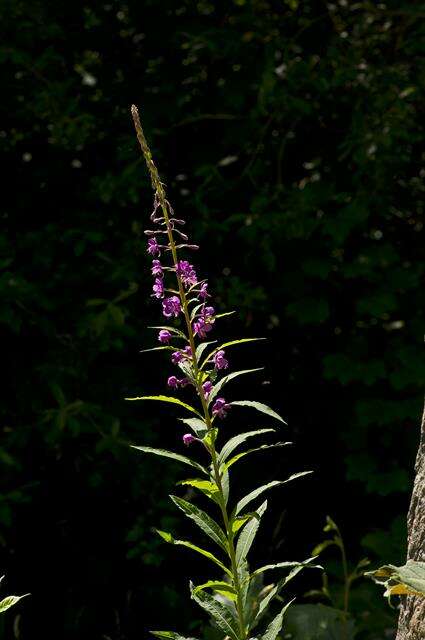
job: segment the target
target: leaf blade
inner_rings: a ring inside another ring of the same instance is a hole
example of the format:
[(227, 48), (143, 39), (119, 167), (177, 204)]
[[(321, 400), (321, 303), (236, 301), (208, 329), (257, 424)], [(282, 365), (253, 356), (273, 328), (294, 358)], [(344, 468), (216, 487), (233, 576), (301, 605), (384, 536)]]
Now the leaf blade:
[(307, 475), (312, 473), (312, 471), (306, 471), (293, 474), (284, 481), (272, 481), (255, 489), (248, 494), (238, 502), (235, 508), (234, 514), (238, 515), (242, 509), (246, 506), (253, 500), (260, 496), (263, 493), (275, 487), (280, 486), (300, 477)]
[(256, 401), (243, 400), (241, 401), (233, 401), (229, 403), (232, 406), (243, 406), (249, 407), (255, 409), (260, 412), (270, 416), (283, 423), (286, 425), (287, 424), (283, 418), (276, 412), (267, 405)]
[(206, 475), (209, 475), (207, 470), (203, 466), (184, 455), (170, 451), (165, 449), (155, 448), (145, 446), (141, 446), (131, 445), (131, 448), (141, 451), (145, 453), (151, 453), (159, 456), (176, 460), (200, 471)]
[(256, 511), (257, 517), (253, 517), (243, 528), (238, 540), (236, 548), (236, 563), (238, 567), (245, 559), (251, 547), (259, 527), (261, 519), (267, 507), (267, 499)]
[(185, 408), (189, 411), (195, 414), (202, 419), (202, 415), (194, 408), (190, 405), (180, 400), (180, 399), (168, 396), (159, 395), (157, 396), (144, 396), (128, 398), (125, 398), (125, 400), (130, 401), (149, 400), (147, 401), (159, 401), (167, 403), (176, 404)]
[(220, 547), (227, 553), (227, 539), (222, 529), (208, 514), (192, 504), (176, 496), (170, 495), (171, 499), (176, 505), (188, 518), (193, 520), (202, 531), (207, 535)]
[(237, 622), (230, 609), (206, 592), (202, 591), (194, 593), (193, 585), (191, 585), (191, 598), (212, 617), (220, 630), (234, 640), (238, 640), (239, 636), (238, 633)]

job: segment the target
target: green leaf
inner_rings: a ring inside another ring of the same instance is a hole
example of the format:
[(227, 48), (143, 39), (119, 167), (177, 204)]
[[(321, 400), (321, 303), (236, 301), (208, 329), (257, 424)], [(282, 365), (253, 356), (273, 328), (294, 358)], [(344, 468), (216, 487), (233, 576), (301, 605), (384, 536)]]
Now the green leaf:
[(276, 412), (266, 405), (256, 401), (252, 401), (245, 400), (241, 401), (233, 401), (228, 404), (235, 406), (244, 406), (253, 408), (260, 412), (270, 416), (283, 423), (287, 424)]
[(170, 458), (188, 465), (207, 475), (209, 475), (208, 471), (201, 465), (196, 462), (185, 456), (168, 450), (149, 447), (143, 446), (139, 446), (131, 445), (131, 448), (141, 451), (145, 453), (152, 453), (152, 454), (167, 458)]
[(214, 502), (219, 503), (219, 491), (217, 486), (214, 482), (206, 480), (198, 479), (189, 479), (176, 483), (179, 485), (190, 486), (199, 490), (205, 495), (214, 501)]
[(168, 346), (159, 346), (147, 349), (142, 350), (138, 353), (143, 353), (161, 350), (175, 351), (175, 348), (171, 346), (167, 345)]
[(229, 496), (230, 484), (230, 480), (228, 471), (227, 469), (222, 472), (221, 483), (222, 491), (225, 504), (226, 505), (227, 505)]
[(166, 532), (156, 529), (156, 531), (165, 542), (178, 546), (182, 546), (192, 550), (205, 557), (211, 561), (218, 566), (227, 574), (232, 577), (231, 571), (217, 558), (210, 552), (201, 548), (194, 544), (188, 541), (175, 539), (170, 533)]
[(237, 593), (233, 586), (227, 582), (221, 581), (216, 581), (212, 580), (200, 585), (195, 587), (192, 591), (196, 594), (205, 589), (210, 588), (222, 595), (234, 601), (237, 599)]
[(223, 465), (222, 470), (227, 470), (235, 463), (239, 460), (252, 453), (268, 449), (290, 445), (293, 444), (290, 442), (280, 442), (276, 443), (273, 443), (269, 445), (263, 445), (259, 447), (253, 448), (238, 454), (229, 460)]
[(191, 519), (217, 544), (227, 553), (227, 539), (222, 529), (209, 515), (194, 505), (176, 496), (170, 495), (172, 501), (184, 512), (187, 517)]
[(318, 557), (314, 556), (304, 561), (300, 562), (292, 561), (286, 561), (274, 564), (266, 565), (256, 570), (252, 574), (252, 576), (256, 576), (269, 570), (283, 568), (299, 568), (301, 571), (304, 567), (313, 568), (317, 568), (323, 570), (323, 567), (319, 565), (315, 565), (309, 564)]
[(233, 379), (242, 375), (263, 370), (265, 368), (261, 367), (257, 368), (237, 371), (229, 374), (220, 379), (214, 386), (209, 395), (208, 400), (208, 405), (212, 402), (221, 390), (227, 383)]
[(227, 635), (234, 640), (239, 640), (238, 624), (232, 611), (222, 603), (206, 592), (202, 591), (194, 594), (193, 585), (191, 585), (191, 598), (212, 617), (217, 627)]
[(295, 599), (293, 599), (286, 604), (281, 611), (272, 621), (267, 628), (266, 632), (261, 636), (261, 640), (275, 640), (280, 632), (282, 628), (283, 622), (283, 618), (289, 606), (293, 603)]
[(425, 562), (421, 562), (412, 560), (408, 560), (406, 564), (402, 566), (385, 565), (374, 571), (366, 572), (364, 575), (373, 579), (376, 583), (384, 585), (387, 588), (383, 596), (388, 597), (395, 595), (411, 595), (425, 597)]
[(242, 527), (247, 522), (252, 518), (256, 516), (255, 512), (251, 513), (249, 513), (242, 516), (236, 516), (231, 519), (231, 530), (233, 534), (236, 534)]
[(169, 332), (174, 334), (186, 340), (187, 340), (187, 336), (180, 330), (174, 327), (170, 326), (149, 326), (148, 328), (152, 329), (161, 330), (168, 330)]
[(209, 341), (200, 343), (197, 347), (195, 352), (197, 361), (199, 362), (200, 358), (201, 358), (204, 351), (208, 346), (217, 342), (217, 340), (213, 340), (215, 341)]
[(236, 311), (229, 311), (231, 312), (226, 312), (214, 315), (214, 319), (218, 319), (222, 318), (236, 314)]
[(244, 338), (246, 339), (241, 339), (229, 341), (222, 344), (214, 349), (200, 365), (201, 369), (210, 361), (217, 352), (231, 346), (239, 344), (251, 342), (256, 341), (263, 340), (266, 338)]
[(273, 481), (258, 488), (254, 490), (248, 494), (238, 502), (236, 506), (234, 511), (235, 515), (239, 514), (242, 509), (253, 500), (266, 491), (270, 489), (287, 483), (295, 479), (312, 473), (312, 471), (306, 471), (304, 472), (300, 472), (292, 475), (284, 481)]
[(254, 517), (246, 524), (241, 533), (238, 540), (236, 550), (236, 562), (238, 566), (243, 560), (244, 561), (251, 547), (259, 527), (260, 521), (262, 516), (266, 510), (267, 506), (267, 500), (255, 511), (256, 517)]
[(259, 434), (274, 432), (275, 430), (271, 428), (266, 428), (243, 433), (235, 436), (230, 439), (223, 447), (221, 451), (218, 456), (218, 460), (219, 464), (223, 463), (236, 448), (245, 441), (249, 438)]
[(4, 599), (0, 601), (0, 613), (4, 613), (7, 610), (13, 606), (22, 599), (27, 596), (31, 594), (28, 593), (20, 596), (13, 595), (5, 597)]
[(160, 638), (164, 638), (167, 640), (197, 640), (196, 638), (190, 637), (191, 638), (181, 636), (181, 635), (175, 632), (169, 631), (152, 631), (148, 632), (155, 636)]
[(204, 420), (199, 418), (191, 418), (185, 419), (179, 418), (179, 420), (190, 427), (195, 433), (199, 438), (203, 438), (208, 430), (207, 426)]
[(195, 409), (191, 406), (183, 402), (177, 398), (160, 395), (158, 396), (146, 396), (129, 398), (125, 398), (125, 400), (132, 401), (145, 400), (156, 401), (160, 401), (173, 404), (176, 404), (185, 408), (189, 411), (196, 414), (202, 419), (202, 415)]

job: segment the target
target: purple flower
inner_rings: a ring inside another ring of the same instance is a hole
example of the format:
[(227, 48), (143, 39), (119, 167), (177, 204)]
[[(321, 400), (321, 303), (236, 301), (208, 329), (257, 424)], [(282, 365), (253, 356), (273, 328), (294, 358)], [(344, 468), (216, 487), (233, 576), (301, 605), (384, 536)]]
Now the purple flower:
[(204, 392), (205, 398), (208, 398), (209, 395), (212, 390), (213, 386), (211, 382), (209, 380), (204, 383), (203, 383), (202, 387)]
[(193, 323), (192, 327), (194, 334), (199, 336), (202, 340), (206, 337), (208, 332), (212, 330), (212, 324), (208, 322), (204, 322), (206, 321), (204, 319), (200, 317)]
[(192, 351), (190, 345), (186, 346), (184, 350), (184, 354), (189, 358), (193, 357), (192, 356)]
[(183, 352), (179, 351), (175, 351), (171, 356), (171, 360), (173, 364), (177, 364), (183, 360), (184, 356)]
[(185, 445), (188, 446), (197, 439), (191, 434), (184, 434), (182, 438)]
[(155, 259), (152, 262), (152, 267), (151, 271), (153, 276), (156, 276), (163, 277), (163, 269), (161, 264), (159, 260)]
[(180, 387), (183, 388), (190, 384), (190, 380), (189, 379), (185, 377), (186, 378), (181, 378), (178, 382)]
[(168, 318), (174, 316), (176, 318), (181, 311), (181, 304), (179, 298), (176, 296), (172, 296), (167, 298), (162, 302), (163, 310), (163, 315)]
[(176, 272), (185, 286), (195, 285), (197, 281), (197, 276), (193, 266), (187, 260), (182, 260), (177, 263)]
[(158, 299), (161, 299), (164, 295), (164, 287), (162, 278), (156, 277), (153, 286), (153, 292), (152, 296)]
[(201, 315), (204, 319), (209, 318), (210, 318), (215, 314), (215, 310), (214, 307), (210, 306), (206, 307), (205, 305), (201, 311)]
[(158, 335), (158, 339), (161, 343), (168, 344), (169, 340), (171, 339), (172, 335), (168, 330), (160, 330)]
[(218, 370), (224, 369), (228, 368), (229, 363), (225, 357), (224, 358), (225, 354), (224, 350), (220, 350), (214, 355), (213, 359), (215, 367)]
[(217, 398), (213, 406), (212, 411), (213, 416), (218, 416), (219, 418), (223, 418), (227, 416), (227, 412), (230, 408), (230, 405), (226, 403), (225, 399), (221, 397)]
[(208, 292), (208, 284), (209, 283), (205, 282), (201, 285), (201, 288), (198, 294), (198, 297), (205, 301), (210, 295)]
[(159, 256), (161, 252), (159, 246), (155, 237), (151, 238), (149, 238), (148, 243), (147, 251), (150, 255), (155, 256)]
[(176, 376), (170, 376), (167, 381), (167, 385), (171, 388), (173, 389), (177, 389), (178, 388), (178, 384), (179, 382)]

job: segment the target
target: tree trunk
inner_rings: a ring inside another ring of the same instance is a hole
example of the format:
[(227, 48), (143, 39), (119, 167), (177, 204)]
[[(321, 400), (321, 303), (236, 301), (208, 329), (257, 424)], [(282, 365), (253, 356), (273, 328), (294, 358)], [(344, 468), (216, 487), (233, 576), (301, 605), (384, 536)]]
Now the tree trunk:
[[(415, 466), (416, 474), (408, 516), (408, 559), (419, 561), (425, 561), (425, 411), (422, 422), (420, 442)], [(396, 640), (425, 640), (425, 598), (409, 596), (402, 599), (397, 635)]]

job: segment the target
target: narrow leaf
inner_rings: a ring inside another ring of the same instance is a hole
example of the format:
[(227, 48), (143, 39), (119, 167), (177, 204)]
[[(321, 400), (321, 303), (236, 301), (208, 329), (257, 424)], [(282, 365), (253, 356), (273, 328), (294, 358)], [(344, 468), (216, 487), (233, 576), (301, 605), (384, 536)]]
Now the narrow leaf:
[(153, 447), (139, 446), (131, 445), (131, 447), (137, 450), (141, 451), (145, 453), (152, 453), (152, 454), (167, 458), (170, 458), (188, 465), (207, 475), (209, 475), (207, 470), (201, 465), (187, 457), (183, 455), (170, 451), (163, 449), (151, 448)]
[(225, 385), (233, 379), (245, 374), (251, 373), (263, 370), (265, 368), (261, 367), (252, 369), (237, 371), (229, 374), (220, 379), (214, 386), (208, 397), (208, 404), (210, 404), (218, 394)]
[(174, 327), (170, 326), (149, 326), (148, 328), (152, 329), (161, 330), (167, 330), (171, 333), (172, 333), (186, 340), (187, 340), (187, 338), (185, 334), (180, 330)]
[(161, 537), (166, 542), (178, 546), (182, 546), (192, 550), (207, 558), (218, 566), (227, 574), (231, 577), (232, 575), (231, 571), (217, 558), (210, 552), (188, 541), (175, 539), (173, 537), (170, 533), (162, 531), (157, 529), (156, 531)]
[(178, 482), (177, 484), (185, 486), (190, 486), (199, 490), (205, 495), (214, 501), (214, 502), (219, 503), (219, 491), (217, 486), (214, 482), (206, 480), (198, 479), (189, 479), (182, 481)]
[(193, 591), (196, 594), (205, 589), (210, 588), (232, 600), (236, 600), (237, 595), (236, 591), (232, 585), (226, 582), (222, 581), (216, 581), (212, 580), (200, 585), (195, 587)]
[(258, 530), (261, 518), (267, 507), (267, 500), (256, 510), (256, 517), (253, 517), (245, 526), (240, 534), (236, 549), (236, 561), (238, 566), (245, 559), (254, 540), (256, 534)]
[(218, 459), (219, 463), (224, 462), (233, 451), (241, 444), (249, 438), (259, 434), (274, 432), (274, 429), (268, 428), (266, 429), (261, 429), (243, 433), (233, 437), (225, 444), (219, 454)]
[(185, 419), (179, 418), (179, 422), (180, 421), (192, 428), (198, 437), (203, 438), (208, 430), (207, 426), (204, 420), (199, 418), (191, 418)]
[(173, 351), (175, 350), (174, 347), (170, 346), (157, 346), (159, 347), (155, 347), (147, 349), (142, 350), (138, 353), (144, 353), (153, 351), (164, 350)]
[(238, 502), (236, 506), (234, 511), (235, 515), (239, 514), (251, 501), (255, 499), (263, 493), (273, 488), (287, 483), (295, 479), (312, 473), (312, 471), (307, 471), (305, 472), (300, 472), (292, 475), (284, 481), (273, 481), (258, 488), (254, 490), (248, 494)]
[(256, 576), (269, 570), (283, 568), (294, 568), (292, 567), (300, 568), (300, 570), (305, 567), (323, 569), (320, 565), (315, 565), (309, 564), (319, 556), (314, 556), (302, 562), (286, 561), (278, 563), (266, 565), (256, 570), (252, 574), (252, 576)]
[(214, 315), (214, 319), (218, 319), (226, 317), (232, 315), (236, 314), (236, 311), (229, 311), (231, 312), (226, 312)]
[(13, 606), (23, 598), (29, 595), (28, 593), (20, 596), (13, 595), (5, 597), (4, 599), (0, 601), (0, 613), (4, 612)]
[(259, 447), (253, 448), (238, 454), (226, 462), (223, 466), (223, 470), (227, 470), (235, 463), (239, 460), (252, 453), (268, 449), (279, 447), (287, 446), (293, 444), (290, 442), (279, 442), (277, 443), (273, 443), (269, 445), (263, 445)]
[(201, 369), (209, 362), (218, 351), (234, 345), (251, 342), (256, 341), (263, 340), (266, 338), (245, 338), (243, 339), (233, 340), (224, 343), (214, 349), (207, 357), (200, 366)]
[(196, 640), (196, 639), (192, 637), (188, 638), (181, 635), (175, 632), (169, 631), (151, 631), (148, 633), (150, 633), (155, 636), (160, 638), (164, 638), (167, 640)]
[(227, 552), (227, 539), (222, 529), (209, 515), (194, 505), (176, 496), (171, 496), (171, 500), (184, 512), (187, 517), (191, 519), (215, 542), (225, 551)]
[(168, 403), (176, 404), (183, 407), (202, 418), (201, 414), (195, 409), (191, 406), (183, 402), (177, 398), (166, 396), (161, 395), (157, 396), (147, 396), (128, 398), (124, 399), (130, 401), (145, 400), (156, 401), (160, 401)]
[(208, 346), (217, 342), (217, 340), (213, 340), (215, 341), (209, 341), (200, 343), (197, 347), (196, 350), (196, 358), (199, 363), (200, 358), (201, 358), (204, 351)]
[(228, 404), (235, 406), (245, 406), (253, 408), (260, 412), (270, 416), (283, 423), (287, 424), (275, 411), (266, 405), (262, 403), (255, 401), (244, 400), (240, 401), (233, 401)]
[(272, 621), (267, 628), (266, 632), (261, 636), (261, 640), (275, 640), (282, 629), (283, 622), (283, 618), (289, 606), (293, 603), (295, 599), (293, 599), (286, 604), (281, 611)]
[(239, 640), (238, 624), (231, 610), (222, 603), (206, 592), (202, 591), (195, 593), (191, 584), (191, 598), (212, 617), (218, 628), (231, 638), (234, 640)]

